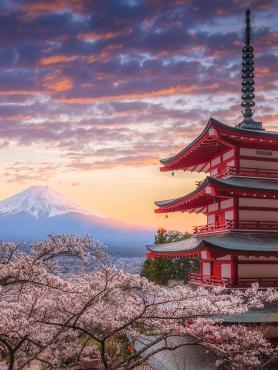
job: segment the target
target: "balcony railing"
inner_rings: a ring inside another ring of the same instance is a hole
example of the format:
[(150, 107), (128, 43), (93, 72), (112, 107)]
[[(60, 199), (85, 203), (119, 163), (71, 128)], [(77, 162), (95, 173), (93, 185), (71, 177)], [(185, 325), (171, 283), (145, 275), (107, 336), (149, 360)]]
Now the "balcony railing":
[(244, 176), (251, 177), (257, 177), (274, 178), (278, 178), (278, 170), (272, 169), (271, 170), (265, 169), (258, 169), (254, 168), (240, 167), (238, 170), (234, 167), (228, 166), (227, 170), (223, 172), (221, 177), (227, 176), (230, 175)]
[(258, 283), (261, 288), (268, 287), (278, 287), (278, 277), (266, 278), (241, 278), (235, 279), (205, 275), (203, 275), (200, 273), (189, 273), (188, 277), (188, 281), (193, 284), (197, 285), (216, 286), (222, 286), (228, 288), (234, 287), (235, 288), (246, 288), (250, 287), (253, 283)]
[(196, 234), (208, 233), (215, 232), (219, 231), (232, 229), (234, 225), (234, 221), (228, 220), (225, 221), (220, 223), (215, 223), (198, 226), (194, 226), (193, 229), (193, 233)]
[(216, 277), (214, 276), (204, 275), (200, 273), (189, 273), (188, 277), (188, 281), (197, 285), (210, 285), (217, 286), (230, 287), (232, 282), (231, 279), (227, 278)]
[(193, 234), (198, 234), (217, 233), (221, 231), (227, 231), (232, 229), (239, 230), (245, 230), (274, 231), (278, 231), (278, 221), (240, 221), (237, 223), (231, 220), (227, 220), (221, 223), (215, 223), (198, 226), (193, 226)]

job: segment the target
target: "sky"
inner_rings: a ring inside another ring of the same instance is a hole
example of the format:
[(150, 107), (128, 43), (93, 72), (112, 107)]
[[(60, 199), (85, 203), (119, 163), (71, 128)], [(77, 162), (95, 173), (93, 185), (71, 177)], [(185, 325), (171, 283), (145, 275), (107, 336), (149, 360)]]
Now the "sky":
[(205, 223), (204, 216), (183, 214), (155, 215), (153, 201), (178, 197), (195, 189), (195, 181), (203, 178), (205, 174), (178, 173), (174, 176), (159, 171), (159, 159), (175, 154), (193, 140), (202, 131), (210, 116), (232, 126), (241, 121), (240, 95), (240, 68), (245, 8), (251, 6), (256, 69), (256, 119), (263, 121), (265, 129), (278, 130), (277, 82), (278, 4), (277, 0), (229, 0), (145, 0), (0, 0), (0, 173), (1, 177), (0, 200), (33, 185), (48, 185), (59, 191), (66, 197), (106, 216), (141, 226), (156, 227), (162, 226), (169, 229), (190, 230), (192, 226)]

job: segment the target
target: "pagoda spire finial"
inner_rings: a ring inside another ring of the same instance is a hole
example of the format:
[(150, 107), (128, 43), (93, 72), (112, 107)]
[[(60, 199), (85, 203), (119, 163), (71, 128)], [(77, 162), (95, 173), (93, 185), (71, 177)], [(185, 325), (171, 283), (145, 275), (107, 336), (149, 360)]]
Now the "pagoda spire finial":
[(242, 113), (244, 118), (244, 119), (237, 127), (248, 129), (253, 129), (262, 130), (262, 123), (254, 121), (253, 116), (254, 112), (253, 108), (255, 105), (255, 97), (254, 90), (255, 92), (254, 69), (254, 49), (252, 45), (251, 23), (250, 14), (251, 13), (250, 9), (246, 9), (245, 14), (245, 35), (244, 42), (245, 44), (242, 49), (242, 86), (241, 105), (243, 109)]
[(250, 9), (247, 9), (245, 13), (246, 16), (245, 21), (245, 44), (242, 50), (242, 101), (241, 105), (244, 109), (243, 114), (244, 118), (251, 119), (254, 113), (252, 109), (255, 105), (255, 100), (254, 102), (255, 97), (254, 92), (255, 91), (254, 84), (255, 84), (254, 77), (254, 60), (253, 47), (251, 44), (251, 28), (250, 13)]

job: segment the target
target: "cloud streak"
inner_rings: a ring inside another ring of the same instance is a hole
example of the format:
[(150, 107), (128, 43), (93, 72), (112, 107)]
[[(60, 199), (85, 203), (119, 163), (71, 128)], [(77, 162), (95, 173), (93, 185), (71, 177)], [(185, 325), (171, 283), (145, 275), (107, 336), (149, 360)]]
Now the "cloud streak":
[[(176, 1), (172, 0), (122, 1), (25, 0), (6, 1), (1, 9), (0, 58), (1, 79), (0, 96), (0, 133), (2, 140), (1, 151), (16, 145), (25, 146), (27, 153), (39, 148), (47, 153), (54, 149), (60, 169), (66, 171), (92, 171), (97, 169), (124, 166), (138, 167), (157, 163), (158, 159), (176, 151), (195, 137), (202, 129), (211, 115), (229, 124), (234, 124), (240, 120), (240, 61), (242, 29), (241, 22), (245, 3), (234, 0), (227, 3), (219, 0), (210, 2), (204, 0)], [(254, 0), (250, 4), (256, 16), (255, 28), (257, 117), (262, 119), (268, 128), (277, 130), (277, 58), (275, 54), (278, 38), (276, 23), (278, 2)], [(24, 181), (56, 175), (51, 163), (45, 162), (34, 173), (28, 165), (11, 165), (10, 169), (4, 171), (7, 181), (20, 178)]]

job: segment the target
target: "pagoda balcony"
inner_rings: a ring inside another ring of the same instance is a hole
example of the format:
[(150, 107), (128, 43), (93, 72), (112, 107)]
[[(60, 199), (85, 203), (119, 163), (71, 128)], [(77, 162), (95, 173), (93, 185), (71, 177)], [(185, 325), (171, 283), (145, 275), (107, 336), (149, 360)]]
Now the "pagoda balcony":
[(222, 171), (222, 173), (219, 173), (218, 177), (236, 176), (253, 177), (267, 178), (267, 179), (271, 178), (278, 179), (278, 170), (272, 169), (270, 170), (266, 169), (262, 169), (252, 168), (242, 167), (238, 169), (234, 167), (229, 166), (226, 170)]
[(274, 231), (278, 232), (278, 221), (240, 221), (237, 223), (231, 220), (227, 220), (221, 223), (215, 223), (198, 226), (193, 226), (193, 234), (198, 235), (206, 234), (217, 233), (224, 231), (228, 231), (233, 229), (239, 231)]
[(242, 289), (251, 287), (251, 284), (258, 283), (260, 288), (278, 287), (278, 277), (268, 278), (240, 278), (236, 279), (220, 277), (214, 276), (204, 275), (200, 273), (189, 273), (188, 278), (188, 282), (193, 285), (212, 286), (219, 286), (227, 288), (242, 288)]
[(228, 220), (224, 221), (226, 222), (208, 224), (199, 226), (194, 226), (193, 229), (193, 234), (201, 234), (214, 233), (219, 231), (223, 231), (232, 229), (234, 226), (234, 221)]

